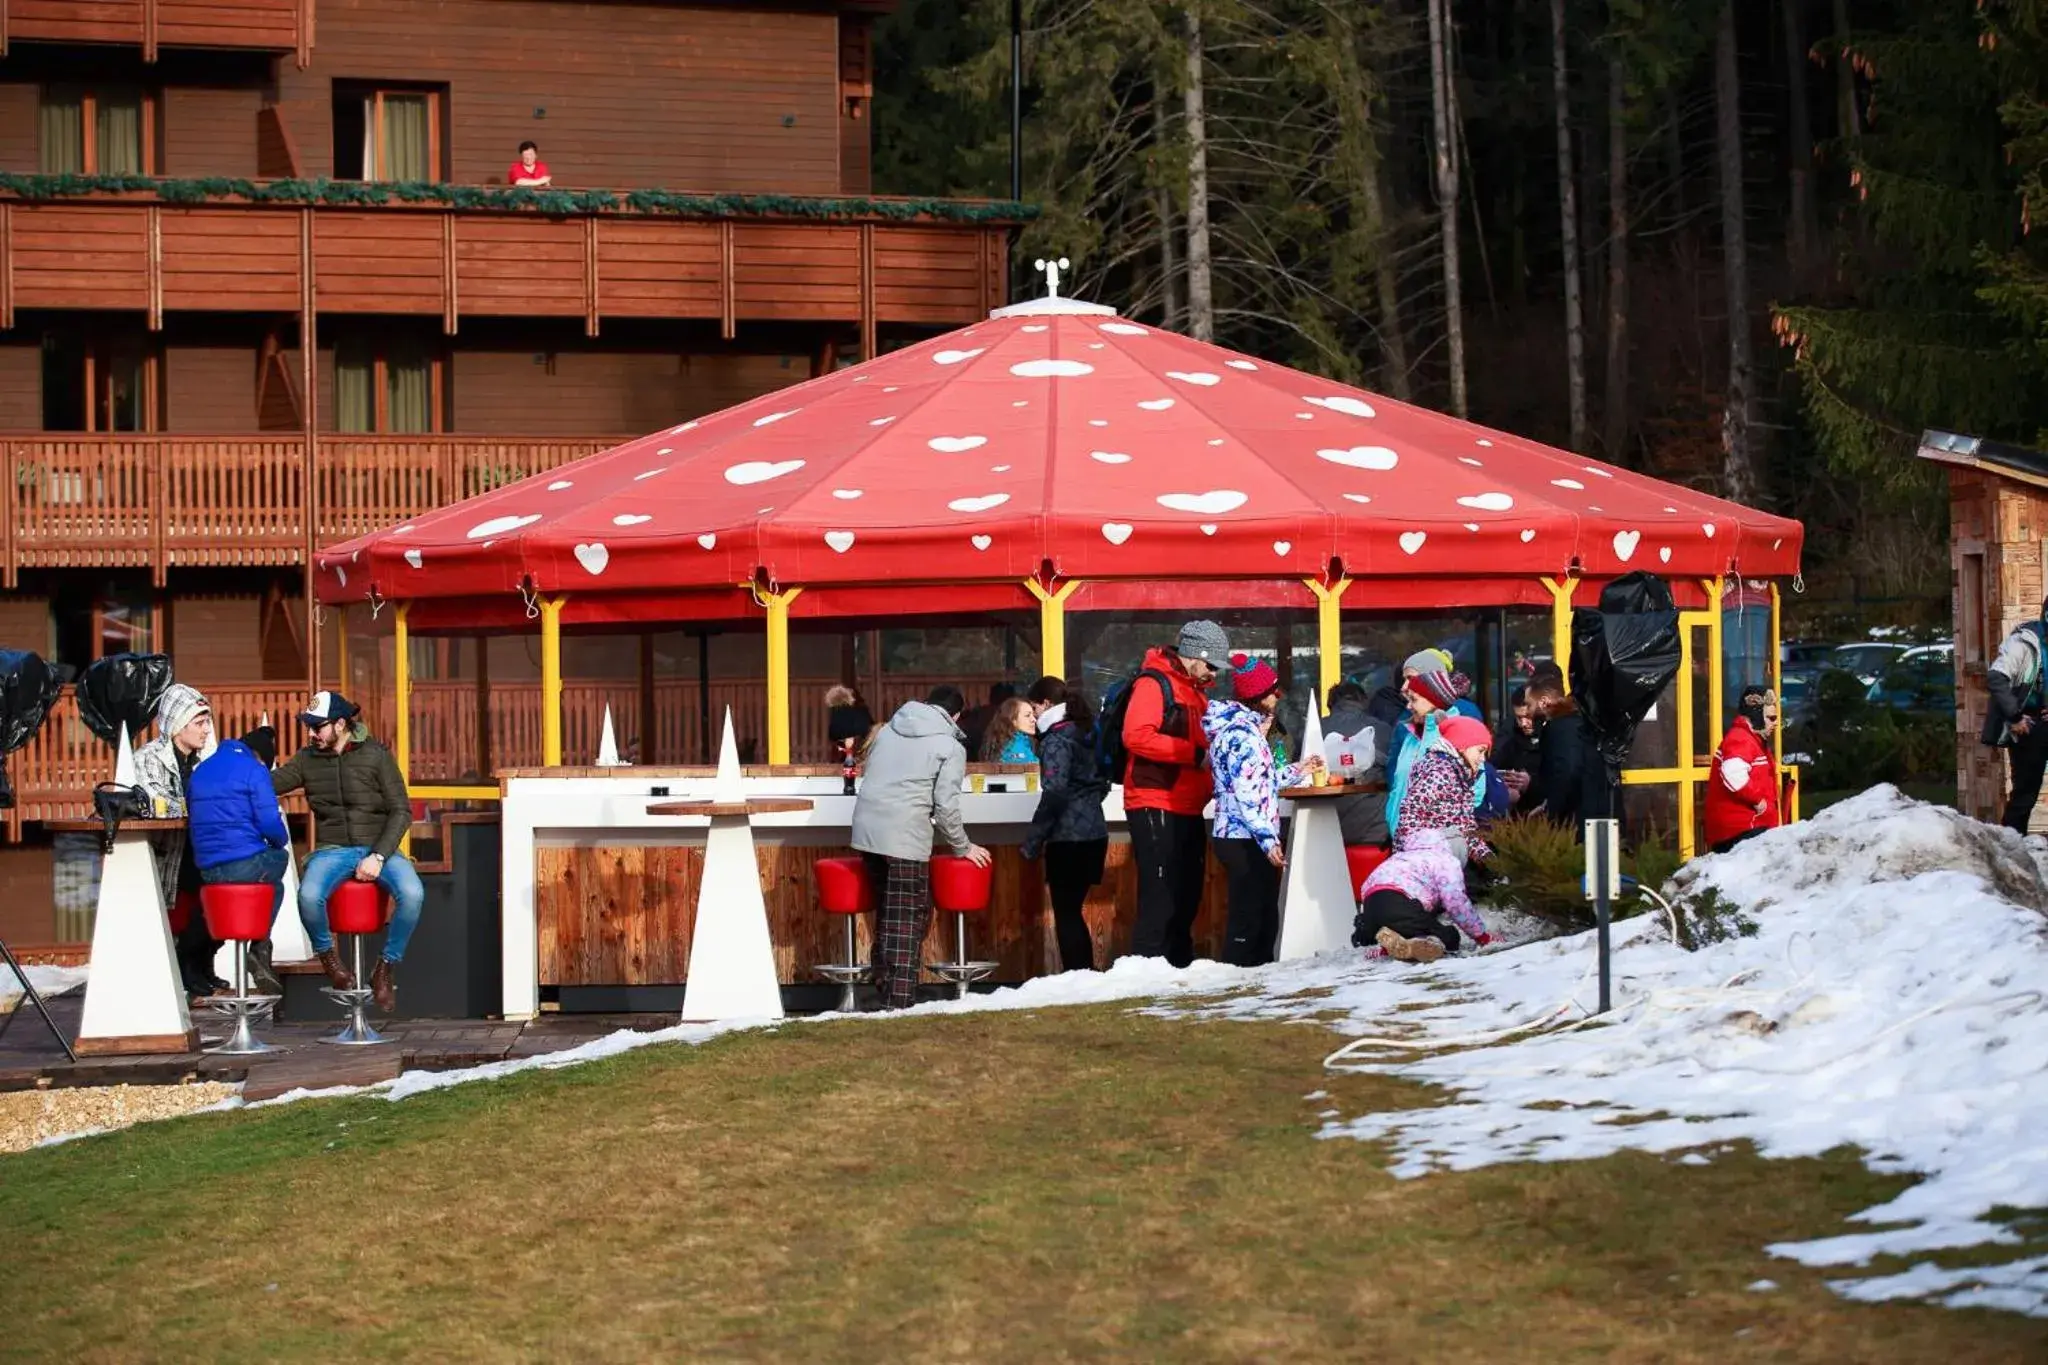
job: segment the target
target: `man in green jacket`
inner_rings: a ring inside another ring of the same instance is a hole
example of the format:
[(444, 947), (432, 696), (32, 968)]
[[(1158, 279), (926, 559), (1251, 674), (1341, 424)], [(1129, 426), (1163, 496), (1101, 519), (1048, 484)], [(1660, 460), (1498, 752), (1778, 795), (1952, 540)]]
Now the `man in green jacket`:
[(333, 889), (345, 879), (377, 882), (389, 893), (393, 906), (383, 950), (369, 982), (376, 1005), (387, 1013), (396, 1007), (394, 971), (420, 918), (425, 891), (413, 864), (397, 849), (411, 822), (410, 798), (393, 754), (373, 739), (357, 718), (360, 710), (338, 692), (320, 691), (300, 717), (310, 742), (271, 774), (279, 796), (303, 788), (315, 818), (316, 844), (300, 875), (299, 910), (313, 948), (331, 984), (340, 990), (354, 987), (354, 977), (338, 956), (328, 922), (327, 901)]

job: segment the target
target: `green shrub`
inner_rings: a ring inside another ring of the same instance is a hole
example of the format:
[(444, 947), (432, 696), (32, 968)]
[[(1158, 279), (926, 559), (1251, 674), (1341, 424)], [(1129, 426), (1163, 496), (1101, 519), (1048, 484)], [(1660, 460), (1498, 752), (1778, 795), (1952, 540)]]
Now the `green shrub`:
[[(1585, 851), (1574, 830), (1538, 816), (1523, 816), (1495, 823), (1485, 835), (1495, 852), (1486, 865), (1492, 880), (1480, 897), (1483, 904), (1527, 913), (1572, 931), (1594, 925), (1593, 905), (1584, 895)], [(1658, 830), (1646, 830), (1633, 847), (1623, 849), (1623, 873), (1652, 888), (1661, 887), (1680, 866), (1675, 846)], [(1615, 919), (1626, 918), (1643, 910), (1642, 898), (1625, 895), (1614, 907)]]

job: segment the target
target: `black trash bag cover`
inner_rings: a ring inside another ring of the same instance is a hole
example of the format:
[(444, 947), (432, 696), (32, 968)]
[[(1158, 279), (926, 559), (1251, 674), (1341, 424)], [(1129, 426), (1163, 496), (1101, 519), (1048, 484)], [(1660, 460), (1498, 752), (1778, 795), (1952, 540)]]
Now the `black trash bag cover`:
[[(1652, 575), (1638, 571), (1612, 584), (1603, 592), (1601, 609), (1580, 608), (1572, 614), (1571, 690), (1589, 737), (1613, 774), (1626, 762), (1638, 725), (1676, 675), (1682, 659), (1678, 615), (1667, 587)], [(1642, 606), (1644, 610), (1611, 610), (1609, 603), (1627, 607)]]
[(111, 744), (117, 743), (120, 730), (124, 725), (132, 738), (153, 721), (158, 702), (173, 680), (172, 659), (166, 655), (119, 654), (103, 658), (88, 666), (77, 680), (76, 691), (81, 719), (96, 736)]
[(60, 694), (62, 682), (58, 671), (34, 652), (0, 649), (0, 756), (25, 746), (40, 729)]

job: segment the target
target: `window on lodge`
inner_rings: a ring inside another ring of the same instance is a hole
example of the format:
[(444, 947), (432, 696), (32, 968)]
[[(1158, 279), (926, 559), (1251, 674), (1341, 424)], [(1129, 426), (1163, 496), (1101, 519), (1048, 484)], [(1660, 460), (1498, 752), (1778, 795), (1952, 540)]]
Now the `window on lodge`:
[(399, 182), (437, 181), (444, 178), (441, 138), (443, 94), (439, 90), (423, 88), (396, 89), (337, 82), (333, 95), (333, 165), (336, 179)]
[(38, 115), (38, 171), (47, 174), (151, 175), (157, 173), (156, 102), (154, 95), (135, 86), (51, 84), (41, 88)]
[(424, 433), (442, 430), (442, 362), (423, 345), (402, 338), (390, 339), (353, 338), (339, 343), (336, 350), (334, 403), (337, 432), (384, 433)]
[(138, 337), (124, 338), (85, 337), (72, 332), (54, 331), (44, 335), (41, 354), (42, 426), (46, 431), (145, 432), (161, 429), (161, 358), (155, 346)]

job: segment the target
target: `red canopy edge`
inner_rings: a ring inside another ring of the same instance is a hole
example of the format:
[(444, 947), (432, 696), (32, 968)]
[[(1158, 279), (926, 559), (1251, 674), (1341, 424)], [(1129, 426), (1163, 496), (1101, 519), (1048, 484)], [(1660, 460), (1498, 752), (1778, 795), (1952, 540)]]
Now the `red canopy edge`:
[[(789, 606), (793, 624), (863, 619), (936, 618), (1038, 610), (1038, 601), (1020, 582), (965, 585), (863, 585), (806, 589)], [(1082, 581), (1066, 601), (1066, 612), (1184, 613), (1275, 609), (1314, 610), (1315, 598), (1301, 579), (1253, 580)], [(753, 626), (766, 618), (750, 591), (737, 587), (726, 591), (567, 594), (561, 618), (564, 631), (597, 631), (664, 626)], [(1447, 579), (1353, 580), (1341, 602), (1344, 615), (1502, 608), (1549, 610), (1551, 591), (1537, 578), (1451, 578)], [(538, 613), (530, 615), (524, 597), (511, 593), (486, 597), (419, 599), (408, 606), (407, 629), (416, 635), (513, 634), (539, 630)], [(1667, 576), (1675, 602), (1683, 609), (1704, 609), (1708, 600), (1700, 579)], [(1579, 579), (1573, 605), (1594, 606), (1608, 579)]]

